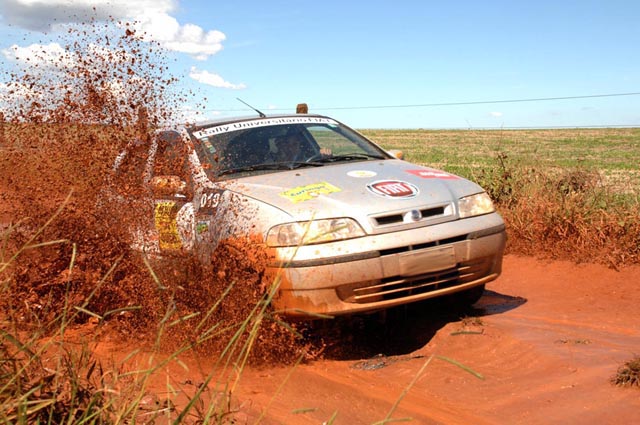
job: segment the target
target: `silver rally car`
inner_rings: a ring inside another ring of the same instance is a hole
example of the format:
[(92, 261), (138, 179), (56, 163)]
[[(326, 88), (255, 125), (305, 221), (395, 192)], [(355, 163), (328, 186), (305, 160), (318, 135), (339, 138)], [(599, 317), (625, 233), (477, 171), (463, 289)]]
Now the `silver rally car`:
[(205, 262), (222, 240), (237, 238), (265, 249), (271, 255), (267, 276), (278, 276), (279, 287), (274, 302), (276, 309), (291, 317), (304, 318), (315, 314), (340, 315), (375, 311), (420, 300), (457, 293), (461, 302), (473, 303), (481, 296), (485, 284), (500, 275), (505, 239), (505, 225), (486, 192), (473, 182), (449, 173), (403, 161), (338, 121), (325, 116), (306, 114), (261, 116), (222, 120), (185, 128), (183, 135), (173, 131), (162, 132), (149, 148), (143, 178), (154, 190), (153, 228), (140, 237), (139, 248), (151, 254), (169, 254), (192, 252)]

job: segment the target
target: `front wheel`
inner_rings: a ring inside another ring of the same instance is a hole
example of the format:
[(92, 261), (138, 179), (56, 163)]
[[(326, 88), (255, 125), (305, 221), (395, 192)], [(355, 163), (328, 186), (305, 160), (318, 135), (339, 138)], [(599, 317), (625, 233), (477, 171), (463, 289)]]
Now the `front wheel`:
[(479, 285), (469, 289), (453, 294), (452, 298), (455, 304), (461, 307), (466, 307), (470, 306), (474, 304), (481, 298), (483, 294), (485, 289), (485, 284)]

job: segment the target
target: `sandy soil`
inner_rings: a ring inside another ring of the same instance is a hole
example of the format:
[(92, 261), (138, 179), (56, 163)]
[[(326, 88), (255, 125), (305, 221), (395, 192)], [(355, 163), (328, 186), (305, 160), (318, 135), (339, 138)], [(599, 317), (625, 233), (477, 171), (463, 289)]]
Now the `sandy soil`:
[[(640, 388), (612, 386), (610, 379), (621, 365), (640, 352), (640, 327), (638, 317), (640, 302), (640, 266), (614, 271), (599, 265), (549, 261), (509, 255), (505, 259), (503, 276), (488, 286), (481, 300), (462, 316), (430, 302), (405, 312), (403, 319), (388, 320), (386, 327), (379, 325), (379, 333), (372, 332), (370, 324), (352, 327), (334, 340), (344, 349), (327, 351), (324, 359), (296, 366), (247, 367), (235, 385), (230, 406), (234, 423), (297, 424), (369, 424), (384, 420), (396, 404), (390, 418), (417, 424), (623, 424), (640, 423)], [(211, 371), (211, 359), (186, 357), (165, 367), (167, 374), (158, 381), (158, 394), (166, 389), (168, 382), (186, 392), (174, 400), (179, 405)], [(106, 357), (123, 355), (112, 343), (97, 348)], [(465, 370), (444, 359), (452, 359), (470, 369)], [(202, 398), (215, 397), (210, 387)], [(368, 336), (359, 338), (359, 329)]]

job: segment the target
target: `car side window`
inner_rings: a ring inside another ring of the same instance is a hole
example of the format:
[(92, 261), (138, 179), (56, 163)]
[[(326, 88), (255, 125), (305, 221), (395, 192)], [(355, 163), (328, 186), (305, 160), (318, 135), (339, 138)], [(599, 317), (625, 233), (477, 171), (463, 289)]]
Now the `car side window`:
[(130, 190), (137, 187), (141, 187), (144, 183), (144, 179), (151, 149), (150, 139), (137, 139), (130, 143), (126, 150), (121, 153), (116, 159), (114, 166), (114, 183), (123, 190)]
[(370, 155), (383, 157), (384, 153), (374, 146), (364, 140), (350, 129), (324, 125), (307, 126), (307, 131), (311, 134), (321, 149), (327, 149), (331, 151), (333, 155), (347, 155), (360, 153)]
[(150, 168), (149, 172), (149, 179), (154, 196), (158, 195), (167, 196), (179, 196), (183, 199), (193, 197), (193, 180), (189, 163), (189, 148), (183, 139), (181, 134), (175, 131), (163, 131), (158, 134), (156, 138), (156, 145), (153, 157), (148, 164)]
[(153, 168), (152, 176), (178, 176), (181, 180), (186, 181), (188, 177), (188, 163), (187, 159), (188, 155), (187, 148), (179, 133), (173, 131), (159, 133), (157, 140), (157, 145)]
[(358, 150), (351, 141), (339, 133), (319, 124), (318, 126), (308, 126), (307, 129), (314, 138), (320, 149), (329, 149), (334, 155), (338, 155), (348, 153), (353, 153), (355, 148)]

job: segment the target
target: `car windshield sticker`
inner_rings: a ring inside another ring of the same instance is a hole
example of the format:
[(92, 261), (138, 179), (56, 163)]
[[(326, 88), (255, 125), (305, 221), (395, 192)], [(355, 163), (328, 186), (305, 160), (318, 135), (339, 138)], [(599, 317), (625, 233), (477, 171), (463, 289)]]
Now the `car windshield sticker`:
[(208, 153), (212, 154), (216, 152), (216, 150), (215, 148), (208, 139), (204, 139), (203, 142), (208, 152)]
[(204, 233), (209, 231), (209, 221), (198, 221), (196, 225), (196, 231), (198, 235), (200, 235)]
[(366, 170), (352, 170), (347, 173), (348, 176), (356, 178), (366, 178), (373, 177), (377, 175), (377, 173), (372, 171)]
[(407, 182), (396, 180), (385, 180), (381, 181), (376, 181), (366, 186), (368, 190), (377, 195), (390, 198), (413, 198), (419, 193), (419, 189), (415, 186)]
[(341, 189), (326, 182), (322, 182), (305, 186), (300, 186), (280, 193), (280, 195), (289, 199), (293, 202), (296, 203), (316, 198), (321, 195), (341, 191)]
[(431, 179), (459, 179), (460, 177), (443, 171), (432, 169), (418, 169), (414, 170), (407, 170), (408, 173), (415, 175), (422, 178)]
[(193, 133), (196, 138), (201, 139), (204, 137), (250, 128), (279, 125), (296, 124), (337, 124), (337, 122), (332, 119), (319, 117), (283, 117), (281, 118), (271, 118), (223, 124), (202, 129)]
[(182, 243), (178, 232), (176, 220), (178, 209), (175, 201), (160, 201), (156, 203), (154, 211), (154, 220), (156, 229), (159, 235), (159, 245), (160, 249), (176, 250), (182, 248)]

